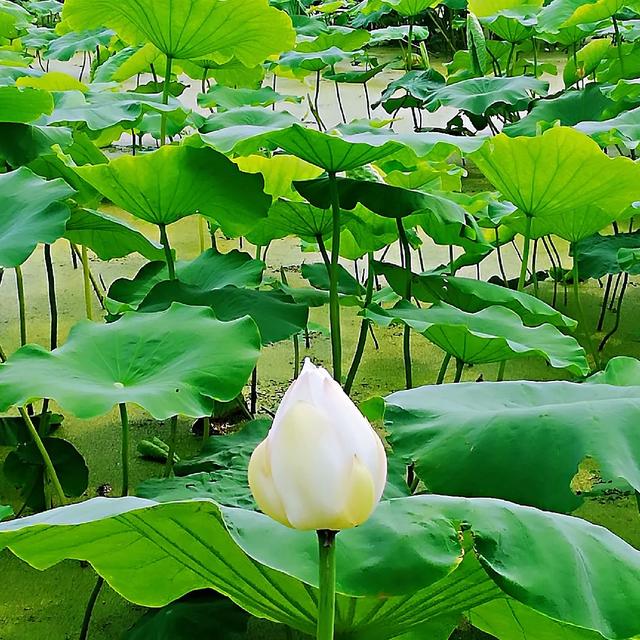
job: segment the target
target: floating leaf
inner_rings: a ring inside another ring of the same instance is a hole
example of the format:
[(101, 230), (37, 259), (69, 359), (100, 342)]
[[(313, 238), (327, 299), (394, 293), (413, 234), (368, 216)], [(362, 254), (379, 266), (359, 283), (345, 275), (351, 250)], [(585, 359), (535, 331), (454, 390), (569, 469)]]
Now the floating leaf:
[(217, 107), (226, 110), (247, 106), (254, 106), (265, 107), (282, 102), (291, 102), (298, 103), (303, 100), (298, 97), (290, 95), (284, 95), (275, 91), (270, 87), (262, 87), (259, 89), (249, 89), (245, 88), (235, 89), (216, 84), (205, 93), (198, 95), (198, 106), (205, 108)]
[(144, 408), (157, 419), (165, 419), (178, 414), (198, 417), (211, 414), (212, 398), (227, 401), (236, 397), (252, 371), (259, 354), (259, 335), (254, 322), (248, 318), (230, 322), (219, 322), (209, 309), (174, 304), (168, 311), (152, 314), (126, 314), (119, 321), (105, 325), (84, 321), (73, 327), (65, 344), (52, 352), (35, 345), (28, 345), (16, 351), (0, 369), (0, 411), (14, 405), (22, 406), (37, 398), (50, 398), (78, 417), (85, 419), (105, 414), (118, 403), (134, 403)]
[(475, 313), (465, 312), (445, 303), (440, 303), (427, 309), (415, 307), (410, 302), (402, 301), (389, 311), (373, 304), (363, 312), (363, 316), (384, 327), (394, 323), (405, 324), (420, 333), (447, 353), (466, 363), (473, 364), (499, 362), (520, 357), (541, 356), (554, 368), (564, 368), (577, 376), (586, 376), (590, 371), (582, 348), (574, 338), (564, 335), (556, 328), (548, 324), (527, 328), (516, 313), (504, 307), (492, 306)]
[(31, 255), (38, 243), (52, 243), (64, 234), (66, 222), (70, 215), (69, 207), (62, 202), (75, 192), (61, 179), (47, 181), (26, 168), (22, 167), (17, 170), (0, 175), (0, 267), (18, 267)]

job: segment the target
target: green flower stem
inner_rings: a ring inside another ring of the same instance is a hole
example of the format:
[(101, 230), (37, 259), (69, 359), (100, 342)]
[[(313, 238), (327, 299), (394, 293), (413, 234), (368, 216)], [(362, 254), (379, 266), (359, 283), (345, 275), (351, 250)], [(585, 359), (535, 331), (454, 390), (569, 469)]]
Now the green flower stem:
[(89, 633), (90, 624), (93, 612), (97, 599), (104, 584), (104, 579), (99, 575), (86, 606), (81, 629), (79, 640), (87, 640)]
[(202, 446), (204, 447), (208, 441), (210, 436), (211, 424), (211, 417), (206, 415), (203, 419), (203, 425)]
[(412, 15), (409, 20), (408, 41), (407, 48), (406, 67), (406, 71), (409, 72), (412, 70), (412, 56), (413, 38), (414, 18)]
[(169, 280), (176, 280), (175, 266), (173, 257), (167, 233), (165, 224), (159, 224), (160, 240), (164, 250), (167, 267), (169, 274)]
[(335, 540), (337, 532), (328, 530), (317, 530), (319, 549), (319, 592), (317, 631), (316, 640), (333, 640), (334, 636), (335, 612), (335, 593), (336, 571)]
[[(351, 390), (365, 350), (367, 336), (370, 323), (368, 319), (364, 318), (361, 322), (360, 330), (356, 350), (347, 377), (344, 387), (345, 394), (349, 394)], [(373, 263), (373, 253), (368, 253), (368, 268), (365, 297), (363, 307), (365, 309), (370, 305), (373, 295), (374, 274)]]
[(84, 295), (86, 316), (89, 321), (93, 319), (91, 292), (91, 283), (89, 269), (88, 254), (86, 245), (81, 245), (81, 258), (83, 275)]
[(599, 354), (593, 343), (591, 332), (587, 329), (586, 321), (580, 295), (579, 273), (577, 249), (574, 243), (573, 250), (573, 289), (579, 328), (583, 333), (587, 346), (589, 352), (592, 357), (596, 369), (600, 369), (600, 361)]
[(49, 454), (46, 449), (43, 442), (28, 413), (24, 407), (19, 407), (18, 410), (28, 429), (32, 438), (42, 457), (48, 477), (57, 495), (60, 507), (66, 504), (66, 498), (62, 487)]
[(531, 236), (532, 223), (533, 219), (531, 215), (526, 215), (526, 224), (524, 238), (523, 250), (521, 268), (518, 283), (517, 291), (523, 291), (525, 284), (530, 252)]
[(6, 362), (7, 358), (6, 354), (2, 347), (2, 345), (0, 345), (0, 363)]
[(448, 353), (445, 354), (436, 382), (436, 385), (443, 384), (445, 376), (452, 357), (452, 355)]
[(125, 403), (120, 403), (119, 406), (122, 431), (121, 451), (122, 465), (122, 497), (127, 496), (129, 492), (129, 422), (127, 410)]
[[(404, 296), (407, 301), (411, 300), (412, 267), (411, 258), (411, 250), (402, 219), (398, 217), (397, 224), (400, 242), (404, 256), (404, 264), (406, 272), (407, 282)], [(409, 326), (405, 325), (403, 333), (403, 350), (405, 374), (405, 386), (407, 390), (413, 388), (412, 373), (411, 350), (411, 330)]]
[(14, 268), (16, 279), (16, 284), (19, 312), (20, 336), (20, 341), (22, 347), (27, 343), (26, 309), (25, 300), (24, 279), (20, 265)]
[(497, 382), (502, 382), (504, 379), (505, 370), (506, 366), (506, 360), (504, 360), (500, 363), (496, 379)]
[(335, 172), (328, 172), (332, 209), (332, 222), (333, 220), (330, 271), (330, 298), (329, 302), (330, 310), (330, 323), (333, 369), (333, 378), (341, 384), (341, 345), (340, 306), (338, 292), (339, 263), (338, 262), (340, 246), (340, 205), (337, 181)]
[(58, 340), (58, 319), (57, 302), (55, 284), (55, 276), (51, 252), (51, 244), (44, 244), (44, 257), (47, 277), (48, 291), (48, 295), (50, 310), (50, 349), (53, 350), (57, 348)]
[[(168, 105), (171, 77), (172, 63), (172, 57), (167, 56), (164, 79), (162, 101), (164, 105)], [(162, 147), (166, 142), (167, 118), (167, 114), (164, 110), (161, 114), (160, 143)]]
[(453, 382), (456, 383), (460, 382), (462, 376), (464, 365), (464, 361), (458, 358), (456, 358), (456, 370), (454, 380)]
[(173, 476), (174, 457), (176, 446), (178, 416), (177, 415), (170, 418), (170, 433), (169, 450), (167, 458), (167, 462), (165, 467), (164, 476), (166, 478)]

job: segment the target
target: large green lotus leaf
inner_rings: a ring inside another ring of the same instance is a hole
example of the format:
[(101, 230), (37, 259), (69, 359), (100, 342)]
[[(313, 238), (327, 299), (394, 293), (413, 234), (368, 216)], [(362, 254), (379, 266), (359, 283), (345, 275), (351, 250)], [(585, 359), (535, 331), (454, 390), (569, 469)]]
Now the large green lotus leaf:
[(474, 609), (470, 612), (468, 618), (473, 626), (500, 640), (603, 640), (604, 636), (599, 633), (556, 621), (543, 615), (513, 599), (498, 599)]
[(585, 382), (591, 384), (603, 384), (619, 386), (640, 386), (640, 361), (634, 358), (623, 356), (619, 356), (611, 359), (607, 364), (604, 370), (598, 372), (589, 377)]
[(414, 17), (426, 10), (439, 4), (439, 0), (382, 0), (382, 3), (391, 7), (399, 14), (406, 17)]
[(445, 106), (454, 107), (478, 115), (486, 114), (492, 107), (501, 106), (506, 106), (515, 111), (519, 111), (525, 109), (532, 99), (530, 94), (546, 95), (549, 87), (549, 82), (526, 76), (514, 77), (492, 77), (474, 78), (447, 85), (435, 90), (425, 104), (426, 110), (433, 111)]
[(227, 110), (247, 106), (267, 107), (280, 102), (290, 102), (299, 103), (303, 99), (296, 96), (280, 94), (268, 86), (257, 89), (252, 89), (244, 88), (236, 89), (216, 84), (203, 94), (199, 94), (197, 99), (199, 107), (208, 108), (218, 107)]
[(48, 181), (36, 175), (24, 166), (16, 170), (0, 175), (0, 267), (18, 267), (31, 255), (38, 243), (53, 243), (64, 234), (66, 223), (70, 215), (69, 209), (63, 201), (75, 192), (65, 182), (59, 179)]
[(249, 615), (229, 600), (211, 592), (200, 592), (169, 604), (163, 608), (150, 610), (124, 635), (123, 640), (189, 640), (195, 637), (211, 638), (216, 637), (226, 640), (246, 640)]
[(85, 123), (88, 128), (93, 131), (100, 131), (116, 125), (130, 126), (141, 118), (143, 114), (149, 111), (156, 112), (174, 112), (180, 107), (180, 103), (172, 97), (167, 105), (163, 104), (161, 95), (147, 95), (131, 92), (104, 91), (90, 91), (86, 94), (79, 91), (66, 91), (53, 93), (55, 100), (55, 108), (50, 116), (43, 118), (43, 123), (48, 124), (73, 123)]
[[(210, 248), (192, 261), (176, 261), (176, 276), (180, 282), (198, 289), (204, 292), (229, 286), (242, 287), (257, 287), (261, 282), (265, 266), (263, 262), (251, 258), (248, 254), (235, 250), (223, 254)], [(169, 275), (165, 261), (156, 261), (144, 265), (133, 279), (122, 278), (115, 281), (109, 289), (108, 299), (125, 306), (125, 308), (135, 309), (144, 299), (157, 283), (169, 280)], [(112, 309), (113, 314), (118, 310)]]
[(264, 291), (227, 286), (208, 291), (176, 281), (166, 280), (155, 285), (138, 307), (138, 312), (154, 312), (166, 309), (174, 302), (195, 306), (203, 306), (210, 307), (218, 319), (225, 321), (233, 320), (249, 315), (255, 322), (259, 330), (262, 344), (266, 345), (281, 341), (299, 333), (308, 325), (308, 309), (306, 305), (296, 303), (293, 298), (281, 291)]
[[(512, 310), (521, 318), (524, 324), (532, 326), (548, 323), (560, 328), (575, 329), (577, 322), (558, 311), (543, 301), (531, 295), (480, 280), (434, 273), (412, 274), (411, 292), (413, 297), (422, 302), (434, 303), (441, 301), (470, 313), (474, 313), (497, 304)], [(384, 276), (391, 287), (401, 296), (406, 292), (407, 274), (405, 269), (392, 264), (375, 262), (376, 273)]]
[[(374, 46), (393, 41), (403, 41), (408, 39), (409, 29), (409, 25), (402, 25), (398, 26), (390, 26), (383, 28), (373, 29), (370, 33), (370, 39), (368, 42), (369, 46)], [(426, 40), (429, 35), (428, 27), (415, 25), (413, 29), (413, 37), (414, 41), (419, 41)]]
[(599, 120), (580, 122), (576, 127), (576, 129), (583, 132), (593, 138), (600, 146), (605, 147), (618, 145), (623, 146), (629, 149), (635, 150), (640, 143), (640, 107), (619, 114), (615, 117), (605, 120), (599, 121)]
[(121, 0), (115, 5), (108, 0), (66, 0), (62, 18), (75, 30), (103, 27), (113, 28), (124, 40), (132, 44), (140, 42), (151, 42), (164, 54), (173, 58), (189, 59), (211, 57), (222, 63), (236, 57), (244, 66), (251, 67), (262, 63), (267, 57), (293, 47), (295, 34), (287, 14), (269, 6), (268, 0), (166, 0), (160, 4), (154, 0)]
[(294, 123), (286, 129), (273, 132), (269, 137), (270, 141), (289, 153), (327, 171), (336, 173), (357, 168), (380, 159), (402, 149), (402, 144), (394, 140), (389, 139), (372, 137), (365, 142), (356, 142), (333, 135), (313, 130)]
[(571, 484), (584, 458), (593, 458), (604, 480), (623, 480), (630, 486), (640, 490), (640, 445), (635, 434), (640, 416), (640, 386), (611, 386), (606, 378), (603, 384), (579, 384), (567, 382), (516, 382), (427, 386), (412, 391), (393, 394), (387, 398), (385, 418), (390, 440), (395, 452), (406, 460), (416, 462), (416, 472), (431, 491), (457, 495), (498, 497), (545, 509), (568, 512), (577, 508), (583, 499), (572, 490)]
[(546, 324), (535, 327), (526, 327), (516, 313), (504, 307), (492, 306), (475, 313), (466, 312), (445, 303), (440, 303), (429, 308), (419, 308), (406, 301), (401, 301), (392, 309), (388, 310), (373, 304), (362, 313), (365, 317), (382, 326), (401, 323), (405, 324), (420, 333), (447, 353), (467, 363), (473, 364), (499, 362), (513, 358), (536, 356), (543, 357), (553, 368), (563, 368), (578, 376), (586, 376), (590, 371), (583, 349), (574, 338), (564, 335), (554, 326)]
[(9, 0), (1, 0), (0, 5), (0, 37), (12, 40), (19, 36), (32, 22), (32, 16), (20, 5)]
[(65, 237), (74, 243), (89, 247), (101, 260), (109, 260), (126, 256), (136, 252), (150, 260), (164, 260), (164, 252), (161, 245), (148, 239), (139, 231), (119, 218), (98, 211), (87, 209), (74, 209), (66, 225)]
[(263, 180), (261, 176), (242, 173), (237, 166), (223, 155), (211, 149), (182, 146), (166, 146), (148, 154), (135, 156), (123, 156), (112, 160), (106, 165), (76, 167), (75, 171), (86, 181), (115, 204), (139, 218), (157, 224), (169, 224), (187, 216), (197, 213), (213, 218), (228, 234), (244, 234), (267, 213), (272, 199), (263, 192)]
[(624, 0), (593, 0), (585, 2), (584, 0), (552, 0), (542, 11), (539, 15), (539, 28), (544, 31), (557, 32), (562, 28), (588, 24), (601, 21), (611, 17), (625, 5)]
[(211, 414), (212, 399), (227, 401), (237, 397), (254, 367), (259, 354), (260, 340), (257, 328), (249, 317), (227, 323), (217, 320), (210, 309), (174, 304), (169, 310), (153, 314), (126, 314), (116, 322), (105, 325), (84, 321), (73, 327), (65, 344), (51, 353), (36, 345), (28, 345), (18, 350), (0, 368), (0, 411), (14, 405), (24, 405), (36, 398), (49, 398), (82, 419), (103, 415), (119, 403), (134, 403), (144, 408), (157, 419), (165, 419), (178, 414), (197, 417)]
[[(301, 200), (293, 186), (295, 180), (311, 179), (319, 176), (323, 173), (322, 169), (293, 156), (281, 154), (266, 157), (262, 155), (253, 155), (245, 157), (238, 157), (233, 160), (242, 171), (249, 173), (260, 173), (263, 177), (265, 182), (264, 191), (272, 197), (274, 201), (280, 198), (286, 198), (292, 200)], [(265, 223), (264, 219), (261, 224)]]
[(621, 248), (618, 252), (618, 261), (622, 270), (628, 273), (636, 274), (640, 272), (640, 249), (636, 248)]
[(491, 183), (524, 214), (541, 219), (534, 221), (541, 224), (537, 234), (556, 230), (572, 241), (576, 241), (593, 233), (618, 217), (627, 207), (640, 198), (640, 167), (627, 158), (619, 157), (611, 158), (604, 154), (595, 142), (585, 135), (569, 127), (553, 127), (540, 136), (510, 138), (503, 133), (492, 138), (471, 157)]
[(290, 69), (297, 76), (303, 76), (310, 73), (320, 71), (328, 67), (330, 68), (339, 63), (344, 61), (349, 60), (353, 57), (353, 53), (345, 51), (337, 47), (331, 47), (323, 51), (318, 51), (304, 52), (296, 50), (283, 53), (278, 60), (278, 66)]
[[(42, 455), (34, 442), (31, 439), (28, 443), (21, 443), (7, 455), (3, 467), (4, 475), (12, 485), (19, 488), (27, 506), (32, 510), (38, 512), (46, 509), (49, 501), (47, 500), (48, 488), (47, 473)], [(51, 437), (45, 437), (43, 443), (50, 457), (65, 495), (76, 498), (82, 496), (87, 489), (89, 477), (89, 470), (83, 457), (71, 443), (61, 438)]]
[(111, 30), (103, 28), (94, 29), (78, 32), (69, 32), (51, 41), (46, 48), (44, 52), (43, 58), (64, 61), (69, 61), (77, 52), (95, 52), (96, 48), (100, 46), (107, 47), (115, 33)]
[[(492, 582), (509, 595), (551, 617), (603, 632), (607, 637), (626, 638), (638, 631), (639, 620), (619, 613), (635, 609), (640, 603), (637, 577), (640, 566), (640, 553), (605, 529), (573, 517), (544, 512), (496, 500), (455, 498), (440, 496), (416, 496), (384, 502), (363, 526), (342, 532), (337, 541), (338, 571), (337, 592), (364, 596), (354, 599), (337, 597), (337, 635), (378, 640), (392, 637), (440, 614), (450, 614), (482, 604), (501, 595)], [(240, 509), (220, 508), (208, 500), (159, 504), (138, 498), (97, 499), (0, 525), (0, 543), (40, 570), (67, 558), (86, 559), (123, 596), (142, 605), (161, 606), (191, 590), (214, 587), (254, 615), (272, 618), (312, 634), (316, 609), (316, 592), (308, 588), (317, 581), (317, 553), (314, 533), (289, 530), (260, 514)], [(463, 538), (459, 535), (460, 523), (473, 534), (474, 546), (461, 564)], [(102, 543), (107, 536), (120, 542), (108, 548)], [(547, 571), (551, 557), (558, 571)]]
[(296, 46), (296, 51), (307, 52), (316, 52), (323, 51), (331, 47), (337, 47), (345, 51), (352, 52), (359, 49), (368, 43), (371, 37), (369, 31), (362, 29), (356, 29), (348, 27), (331, 25), (315, 36), (309, 36), (302, 34), (300, 40)]
[(596, 39), (589, 42), (568, 59), (563, 72), (563, 80), (566, 88), (584, 78), (588, 78), (594, 73), (612, 45), (608, 39)]
[(20, 40), (23, 46), (27, 50), (31, 50), (40, 51), (46, 48), (49, 43), (59, 37), (53, 28), (33, 26), (33, 25), (27, 28), (27, 33), (21, 36)]
[(49, 114), (53, 111), (54, 105), (52, 96), (49, 92), (37, 89), (27, 88), (21, 89), (14, 86), (0, 86), (0, 122), (7, 122), (28, 123), (36, 120), (43, 114)]
[(341, 211), (341, 222), (345, 225), (341, 231), (340, 250), (340, 255), (348, 259), (354, 260), (386, 247), (398, 239), (398, 227), (395, 220), (377, 215), (360, 204), (349, 212)]
[(270, 145), (270, 133), (288, 128), (299, 120), (286, 111), (272, 111), (257, 107), (242, 107), (210, 116), (201, 128), (200, 137), (205, 144), (223, 153), (234, 153), (242, 155), (249, 155), (258, 151), (262, 147)]
[(21, 123), (9, 123), (0, 123), (0, 158), (7, 162), (10, 166), (15, 168), (26, 165), (41, 156), (52, 153), (51, 146), (56, 145), (65, 148), (72, 144), (71, 131), (63, 127), (44, 127)]
[[(330, 287), (330, 278), (327, 266), (322, 262), (310, 264), (303, 264), (301, 267), (301, 274), (303, 278), (307, 279), (314, 288), (329, 291)], [(338, 275), (338, 289), (340, 293), (353, 296), (363, 296), (366, 290), (352, 274), (339, 264)]]
[(520, 9), (523, 7), (540, 8), (543, 4), (543, 0), (470, 0), (468, 4), (468, 10), (479, 18), (483, 18), (493, 16), (505, 11)]
[(327, 238), (332, 234), (332, 219), (331, 212), (325, 209), (320, 209), (304, 202), (298, 202), (282, 199), (278, 199), (271, 207), (266, 218), (260, 221), (256, 227), (246, 235), (248, 241), (254, 244), (262, 246), (268, 245), (271, 241), (293, 235), (298, 237), (308, 242), (316, 242), (318, 237)]
[(503, 132), (513, 137), (520, 136), (536, 136), (539, 126), (545, 128), (552, 123), (557, 122), (561, 125), (572, 126), (585, 121), (603, 120), (608, 112), (616, 112), (622, 107), (604, 95), (599, 85), (592, 83), (581, 89), (574, 89), (566, 91), (557, 96), (536, 101), (528, 114), (519, 121), (504, 127)]
[[(412, 214), (432, 212), (445, 222), (462, 223), (466, 222), (466, 211), (459, 205), (443, 195), (402, 188), (378, 182), (365, 181), (349, 178), (336, 178), (340, 204), (343, 209), (354, 210), (359, 203), (378, 215), (390, 218), (403, 218)], [(319, 178), (313, 180), (293, 182), (295, 187), (301, 195), (317, 208), (330, 209), (331, 203), (328, 178)]]
[[(423, 71), (409, 71), (399, 78), (390, 82), (382, 93), (379, 102), (373, 104), (374, 108), (380, 103), (388, 113), (393, 113), (400, 107), (422, 106), (433, 94), (445, 85), (445, 78), (433, 69)], [(406, 93), (400, 98), (394, 97), (399, 89)]]
[(581, 278), (593, 278), (598, 279), (609, 274), (618, 274), (624, 270), (619, 262), (618, 255), (620, 248), (640, 248), (640, 231), (630, 233), (621, 233), (617, 235), (603, 235), (597, 234), (583, 239), (576, 243), (572, 250), (572, 254), (577, 257), (578, 271)]

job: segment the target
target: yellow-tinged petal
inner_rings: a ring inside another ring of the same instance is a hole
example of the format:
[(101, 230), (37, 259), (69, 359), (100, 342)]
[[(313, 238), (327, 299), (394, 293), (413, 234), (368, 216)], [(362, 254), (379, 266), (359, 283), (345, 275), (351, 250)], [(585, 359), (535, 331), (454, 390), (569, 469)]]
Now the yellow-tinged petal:
[(378, 501), (375, 487), (374, 480), (368, 468), (359, 460), (357, 456), (354, 456), (351, 477), (348, 484), (344, 510), (335, 526), (330, 528), (337, 530), (354, 527), (364, 522), (369, 518), (375, 507)]
[(269, 449), (268, 440), (264, 439), (256, 448), (251, 457), (248, 468), (248, 479), (250, 488), (258, 506), (261, 511), (273, 519), (288, 527), (292, 526), (287, 518), (286, 513), (281, 500), (277, 493), (273, 480), (269, 456)]

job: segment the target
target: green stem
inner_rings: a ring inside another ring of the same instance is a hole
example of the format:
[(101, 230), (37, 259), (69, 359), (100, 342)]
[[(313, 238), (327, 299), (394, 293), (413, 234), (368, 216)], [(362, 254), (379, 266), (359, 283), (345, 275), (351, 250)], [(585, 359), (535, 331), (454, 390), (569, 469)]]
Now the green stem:
[(81, 630), (79, 640), (87, 640), (88, 636), (91, 619), (96, 602), (103, 585), (104, 585), (104, 579), (99, 575), (86, 606)]
[(533, 220), (532, 216), (527, 215), (524, 237), (522, 260), (518, 284), (518, 291), (523, 291), (525, 286), (530, 250), (532, 222)]
[(342, 354), (340, 316), (340, 306), (338, 292), (339, 264), (338, 260), (340, 247), (340, 205), (337, 181), (335, 172), (328, 172), (332, 209), (332, 239), (330, 269), (329, 273), (330, 279), (330, 288), (329, 301), (331, 341), (333, 365), (333, 378), (341, 384), (341, 360)]
[(24, 280), (22, 271), (20, 266), (15, 267), (16, 284), (19, 312), (20, 336), (20, 341), (22, 347), (27, 343), (26, 309), (25, 301)]
[(175, 266), (171, 249), (166, 229), (166, 224), (159, 224), (160, 236), (161, 243), (163, 247), (165, 255), (165, 260), (166, 262), (170, 280), (176, 280)]
[[(168, 103), (171, 78), (172, 60), (171, 56), (167, 56), (163, 88), (162, 103), (166, 106)], [(167, 113), (163, 111), (161, 115), (160, 143), (162, 147), (166, 142), (167, 117)]]
[(177, 433), (177, 425), (178, 417), (177, 415), (170, 418), (170, 431), (169, 450), (164, 473), (165, 478), (173, 476), (174, 454), (175, 456)]
[(449, 365), (452, 357), (452, 354), (446, 353), (443, 360), (442, 364), (437, 377), (436, 384), (439, 385), (443, 383)]
[(453, 382), (456, 383), (460, 382), (462, 376), (464, 365), (464, 361), (458, 358), (456, 358), (456, 370), (454, 380)]
[(298, 377), (300, 369), (300, 357), (299, 338), (299, 334), (294, 334), (293, 339), (294, 363), (293, 372), (293, 376), (295, 380)]
[(6, 362), (7, 358), (6, 354), (1, 345), (0, 346), (0, 363)]
[(501, 360), (499, 367), (496, 380), (497, 382), (501, 382), (504, 380), (504, 376), (506, 365), (507, 360), (503, 360), (502, 362)]
[[(406, 274), (406, 280), (405, 299), (409, 302), (411, 298), (412, 278), (412, 268), (410, 247), (402, 219), (398, 217), (397, 224), (400, 242), (404, 255), (404, 263)], [(411, 330), (409, 326), (405, 324), (403, 332), (403, 354), (405, 374), (405, 384), (407, 390), (413, 388), (411, 353)]]
[(89, 269), (88, 254), (86, 245), (81, 245), (81, 258), (83, 275), (84, 295), (86, 316), (88, 320), (93, 320), (91, 293), (91, 283)]
[(48, 291), (48, 295), (50, 310), (50, 349), (53, 350), (57, 348), (58, 340), (58, 316), (55, 283), (55, 276), (52, 259), (51, 250), (51, 245), (45, 243), (44, 248), (44, 257), (47, 277)]
[(622, 40), (619, 28), (618, 22), (614, 15), (612, 17), (612, 21), (614, 30), (616, 46), (618, 58), (619, 58), (621, 75), (624, 76), (624, 65), (622, 51), (621, 47), (622, 43)]
[(121, 454), (122, 470), (122, 497), (127, 496), (129, 492), (129, 422), (127, 410), (125, 403), (120, 403), (119, 406), (122, 430)]
[(579, 327), (585, 338), (588, 350), (593, 359), (596, 369), (600, 369), (600, 362), (599, 355), (594, 346), (591, 334), (586, 325), (586, 321), (580, 295), (579, 276), (578, 258), (576, 245), (574, 243), (573, 250), (573, 289)]
[(30, 416), (24, 407), (19, 407), (18, 410), (27, 427), (34, 442), (43, 460), (48, 477), (56, 493), (61, 507), (66, 503), (66, 498), (62, 486), (58, 477), (51, 459), (37, 430), (34, 425)]
[(534, 77), (537, 78), (538, 76), (538, 66), (537, 49), (535, 37), (532, 36), (531, 40), (532, 44), (533, 53), (534, 71)]
[(317, 530), (319, 553), (319, 589), (318, 614), (316, 640), (333, 640), (334, 636), (335, 614), (335, 593), (336, 571), (335, 540), (336, 532), (328, 530)]
[(413, 26), (414, 28), (413, 20), (412, 16), (409, 21), (408, 40), (407, 52), (406, 65), (406, 70), (407, 72), (411, 71), (412, 67), (412, 57), (413, 35)]
[[(361, 323), (360, 330), (356, 350), (347, 377), (344, 387), (344, 391), (348, 395), (351, 390), (364, 353), (370, 321), (364, 317)], [(372, 300), (373, 294), (374, 272), (373, 267), (373, 253), (368, 253), (368, 267), (365, 298), (363, 308), (366, 309), (370, 304)]]
[(206, 415), (203, 419), (203, 427), (202, 446), (204, 447), (208, 441), (210, 436), (211, 424), (211, 417)]

